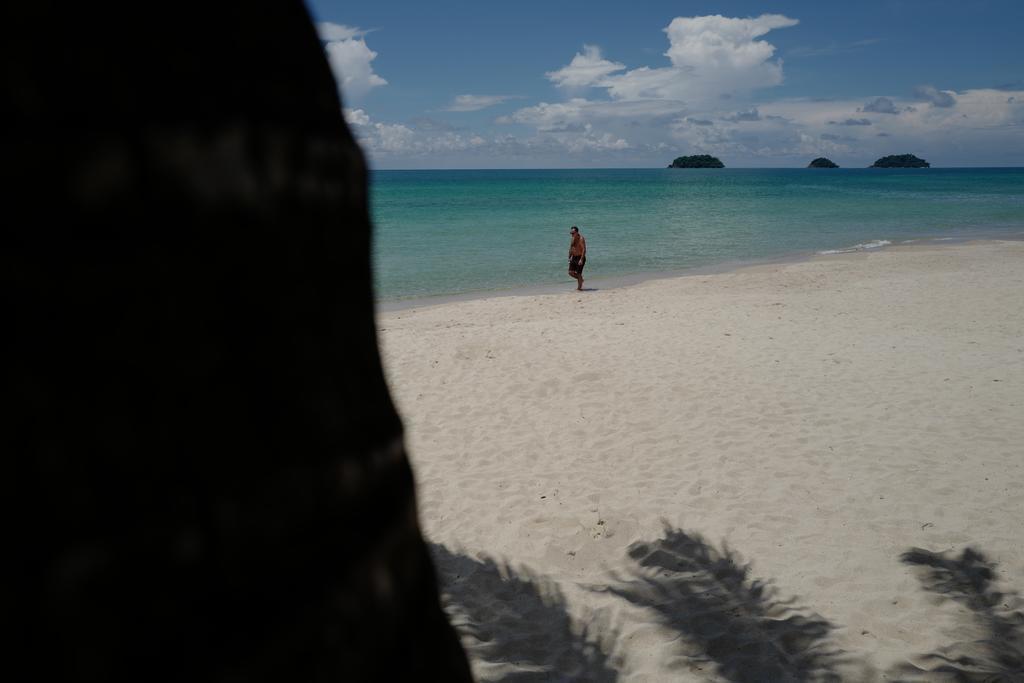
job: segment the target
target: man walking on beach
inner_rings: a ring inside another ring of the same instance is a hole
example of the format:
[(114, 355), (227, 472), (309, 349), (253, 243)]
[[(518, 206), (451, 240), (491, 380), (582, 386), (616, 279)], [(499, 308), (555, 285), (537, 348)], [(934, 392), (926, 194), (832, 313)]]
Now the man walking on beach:
[(568, 274), (577, 280), (578, 284), (577, 291), (582, 291), (584, 281), (582, 274), (586, 261), (586, 242), (576, 226), (572, 226), (570, 231), (571, 237), (571, 241), (569, 251), (569, 259)]

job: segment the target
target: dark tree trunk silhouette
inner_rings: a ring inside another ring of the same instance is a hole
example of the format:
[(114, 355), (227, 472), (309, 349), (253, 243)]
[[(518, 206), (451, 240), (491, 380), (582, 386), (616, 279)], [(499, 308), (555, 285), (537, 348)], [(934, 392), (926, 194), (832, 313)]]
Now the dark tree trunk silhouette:
[(16, 513), (8, 515), (7, 554), (17, 576), (5, 586), (5, 613), (17, 633), (9, 672), (26, 663), (36, 680), (470, 680), (466, 659), (439, 606), (434, 571), (418, 528), (412, 476), (402, 445), (401, 426), (384, 383), (374, 331), (365, 163), (341, 117), (341, 104), (318, 39), (301, 2), (149, 5), (25, 2), (0, 9), (3, 132), (4, 244), (0, 251), (5, 339), (5, 492)]

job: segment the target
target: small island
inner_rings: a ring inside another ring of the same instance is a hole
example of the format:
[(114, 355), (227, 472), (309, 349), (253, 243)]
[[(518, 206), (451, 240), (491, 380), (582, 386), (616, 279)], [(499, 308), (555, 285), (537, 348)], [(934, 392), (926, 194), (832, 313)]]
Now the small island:
[(682, 156), (675, 159), (667, 168), (724, 168), (724, 163), (717, 158), (706, 154), (701, 155)]
[(824, 157), (820, 157), (815, 159), (809, 163), (808, 168), (839, 168), (839, 166), (829, 159)]
[(903, 154), (901, 155), (891, 155), (883, 157), (877, 160), (868, 168), (930, 168), (930, 164), (926, 161), (912, 154)]

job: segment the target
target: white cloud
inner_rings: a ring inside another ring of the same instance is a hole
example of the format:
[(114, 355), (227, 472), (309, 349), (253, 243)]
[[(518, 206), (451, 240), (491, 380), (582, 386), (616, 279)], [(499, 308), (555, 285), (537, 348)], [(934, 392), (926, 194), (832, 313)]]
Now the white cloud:
[[(774, 46), (767, 42), (753, 40), (775, 29), (797, 26), (798, 20), (779, 15), (762, 15), (756, 18), (729, 18), (718, 15), (708, 16), (675, 18), (665, 30), (669, 37), (670, 47), (666, 53), (675, 67), (691, 67), (738, 71), (762, 68), (775, 52)], [(778, 75), (774, 74), (775, 68), (771, 69), (774, 78), (781, 80), (781, 65), (770, 64), (778, 69)]]
[(466, 94), (456, 96), (451, 104), (445, 111), (460, 112), (476, 111), (494, 106), (511, 99), (518, 99), (518, 96), (500, 95), (477, 95)]
[(412, 129), (402, 124), (375, 123), (374, 128), (375, 136), (370, 138), (373, 142), (372, 147), (381, 150), (391, 152), (400, 152), (409, 151), (415, 142), (416, 136)]
[(563, 129), (574, 124), (581, 126), (587, 122), (600, 122), (629, 120), (646, 121), (661, 119), (666, 120), (678, 115), (684, 111), (682, 103), (674, 101), (654, 100), (639, 100), (624, 102), (590, 100), (583, 98), (573, 98), (565, 102), (553, 103), (542, 102), (534, 106), (522, 108), (507, 116), (500, 117), (496, 122), (504, 124), (516, 123), (530, 125), (543, 132)]
[[(715, 16), (675, 18), (667, 28), (669, 66), (643, 66), (631, 69), (604, 56), (597, 47), (587, 46), (567, 65), (546, 75), (552, 82), (567, 89), (586, 87), (603, 89), (608, 98), (574, 96), (560, 102), (541, 102), (497, 119), (499, 123), (530, 125), (541, 139), (556, 139), (568, 149), (596, 151), (614, 145), (634, 151), (658, 150), (669, 141), (674, 149), (728, 156), (755, 164), (792, 158), (795, 163), (806, 154), (835, 154), (854, 166), (889, 153), (913, 150), (922, 154), (956, 144), (965, 156), (974, 144), (1001, 158), (1024, 156), (1024, 144), (1005, 144), (1024, 122), (1024, 108), (1014, 107), (1012, 92), (975, 90), (956, 94), (929, 86), (919, 88), (914, 99), (878, 95), (866, 102), (797, 100), (758, 102), (757, 91), (783, 82), (782, 62), (775, 57), (775, 47), (761, 38), (770, 31), (795, 25), (797, 20), (776, 14), (744, 19)], [(990, 142), (997, 139), (1004, 140), (1002, 151)], [(933, 106), (920, 107), (922, 99)]]
[[(811, 158), (826, 155), (844, 167), (864, 167), (883, 155), (911, 152), (925, 158), (937, 166), (973, 165), (1021, 165), (1024, 159), (1024, 91), (988, 90), (960, 91), (956, 108), (921, 107), (911, 112), (906, 107), (915, 100), (890, 96), (901, 115), (857, 114), (864, 100), (836, 100), (790, 99), (757, 103), (757, 119), (750, 108), (710, 110), (697, 114), (689, 112), (664, 113), (659, 119), (620, 115), (628, 103), (591, 101), (581, 98), (522, 109), (509, 117), (510, 123), (530, 126), (533, 130), (499, 135), (418, 126), (413, 122), (391, 124), (371, 121), (354, 129), (377, 167), (449, 167), (630, 166), (662, 166), (678, 154), (707, 153), (720, 157), (730, 166), (805, 166)], [(869, 116), (873, 125), (829, 125)], [(651, 102), (637, 102), (636, 113), (650, 110)]]
[(596, 87), (604, 88), (613, 101), (654, 100), (674, 100), (692, 107), (709, 106), (722, 98), (780, 84), (783, 78), (781, 60), (772, 60), (775, 50), (773, 45), (758, 38), (772, 30), (796, 25), (799, 21), (780, 15), (764, 15), (754, 18), (731, 18), (715, 16), (677, 17), (665, 29), (670, 45), (665, 55), (669, 58), (670, 67), (643, 67), (627, 70), (624, 64), (604, 59), (599, 48), (587, 44), (566, 66), (546, 74), (551, 81), (564, 88)]
[[(635, 158), (638, 165), (658, 165), (682, 153), (709, 153), (724, 159), (728, 165), (782, 165), (805, 166), (810, 159), (824, 155), (847, 167), (866, 166), (885, 154), (912, 152), (940, 166), (981, 164), (1020, 165), (1024, 158), (1024, 92), (989, 89), (958, 92), (956, 107), (914, 107), (921, 100), (884, 96), (899, 115), (866, 110), (864, 100), (815, 100), (810, 98), (763, 101), (740, 108), (723, 109), (722, 105), (736, 101), (710, 103), (695, 108), (674, 100), (592, 100), (579, 97), (521, 108), (498, 122), (530, 126), (535, 132), (531, 138), (517, 138), (518, 146), (507, 140), (501, 152), (540, 155), (540, 150), (564, 150), (562, 159), (603, 159), (606, 166)], [(885, 101), (873, 109), (890, 109)], [(493, 141), (485, 149), (496, 150)]]
[(465, 134), (451, 130), (442, 129), (429, 119), (423, 119), (420, 124), (414, 123), (406, 124), (375, 121), (362, 109), (345, 109), (344, 113), (347, 122), (352, 126), (359, 141), (371, 156), (416, 155), (453, 152), (481, 147), (487, 143), (486, 139), (477, 134)]
[(379, 55), (367, 46), (364, 38), (365, 32), (360, 29), (323, 21), (317, 27), (320, 37), (325, 43), (325, 48), (330, 66), (346, 99), (358, 99), (375, 87), (386, 85), (387, 81), (375, 73), (371, 63)]
[(958, 94), (955, 107), (936, 107), (914, 108), (908, 100), (890, 97), (900, 116), (882, 115), (872, 117), (870, 126), (860, 124), (865, 120), (854, 113), (863, 109), (855, 100), (817, 101), (806, 99), (786, 100), (760, 105), (762, 112), (784, 116), (791, 124), (785, 127), (840, 145), (837, 153), (846, 155), (846, 165), (865, 165), (885, 154), (913, 152), (937, 165), (1007, 164), (1018, 165), (1024, 158), (1024, 112), (1015, 111), (1013, 105), (1006, 102), (1008, 92), (994, 89), (973, 89)]
[(607, 75), (627, 69), (625, 65), (602, 58), (599, 47), (591, 45), (584, 45), (582, 53), (577, 53), (568, 65), (545, 75), (559, 87), (576, 88), (602, 84)]
[[(764, 15), (753, 18), (730, 18), (717, 16), (677, 17), (664, 29), (668, 39), (668, 66), (628, 68), (623, 64), (606, 58), (597, 46), (587, 45), (566, 65), (545, 75), (550, 81), (570, 92), (584, 88), (604, 89), (607, 98), (588, 98), (577, 95), (561, 102), (541, 102), (496, 119), (498, 123), (528, 125), (544, 140), (556, 140), (569, 151), (631, 150), (636, 152), (667, 149), (668, 140), (679, 137), (678, 130), (701, 129), (691, 137), (705, 142), (735, 134), (732, 127), (715, 126), (713, 118), (723, 119), (723, 123), (759, 124), (763, 118), (757, 107), (745, 100), (756, 90), (782, 83), (782, 63), (774, 58), (775, 47), (760, 38), (772, 30), (797, 25), (797, 20), (779, 15)], [(724, 103), (748, 107), (730, 113), (721, 111)], [(770, 122), (777, 129), (781, 124), (777, 121)]]
[(1024, 108), (1007, 101), (1008, 96), (1018, 99), (1021, 93), (990, 89), (975, 89), (958, 93), (956, 107), (912, 107), (913, 100), (889, 97), (899, 116), (870, 112), (870, 119), (858, 113), (864, 110), (863, 102), (855, 100), (788, 99), (757, 104), (759, 119), (724, 116), (700, 119), (686, 117), (675, 120), (668, 128), (679, 152), (715, 154), (731, 165), (785, 165), (804, 166), (814, 156), (826, 155), (841, 165), (849, 167), (866, 166), (881, 156), (908, 152), (917, 154), (940, 166), (971, 165), (1020, 165), (1024, 157)]
[(511, 135), (488, 137), (478, 133), (442, 130), (432, 125), (421, 126), (414, 122), (404, 123), (390, 123), (375, 121), (361, 109), (345, 109), (345, 115), (364, 150), (374, 162), (393, 162), (398, 159), (401, 166), (434, 165), (439, 160), (456, 155), (467, 155), (476, 160), (473, 166), (494, 165), (496, 160), (504, 163), (513, 158), (524, 159), (541, 157), (557, 162), (572, 158), (589, 158), (596, 154), (621, 154), (634, 148), (624, 137), (604, 131), (598, 131), (590, 124), (582, 124), (569, 130), (549, 131), (525, 137)]
[(774, 29), (797, 25), (797, 20), (778, 15), (765, 15), (755, 18), (729, 18), (715, 15), (696, 17), (676, 17), (665, 30), (670, 44), (665, 54), (672, 64), (666, 68), (642, 67), (625, 73), (608, 83), (609, 94), (614, 98), (625, 99), (648, 97), (683, 100), (694, 106), (713, 101), (723, 95), (731, 95), (780, 84), (783, 79), (781, 60), (771, 61), (776, 49), (769, 42), (755, 39)]
[(370, 121), (369, 116), (361, 109), (353, 109), (345, 108), (343, 113), (346, 121), (349, 125), (358, 126), (368, 125)]
[(599, 134), (593, 134), (588, 131), (583, 135), (568, 138), (564, 140), (565, 147), (571, 152), (578, 152), (596, 150), (624, 150), (630, 147), (629, 143), (624, 139), (616, 137), (610, 133)]
[(920, 98), (931, 103), (932, 107), (949, 108), (956, 105), (956, 99), (951, 91), (941, 91), (930, 85), (922, 85), (915, 88), (915, 95)]
[(329, 22), (322, 22), (317, 25), (318, 35), (322, 41), (340, 41), (360, 37), (366, 33), (359, 29)]
[[(1024, 122), (1015, 118), (1012, 105), (1006, 103), (1007, 95), (1016, 93), (992, 89), (973, 89), (959, 93), (955, 107), (913, 107), (921, 101), (889, 97), (894, 108), (900, 111), (900, 116), (880, 115), (870, 119), (875, 126), (896, 136), (904, 134), (915, 134), (943, 129), (972, 129), (981, 126), (993, 127), (1018, 125)], [(860, 102), (852, 100), (839, 100), (819, 101), (808, 99), (791, 99), (760, 105), (761, 110), (786, 116), (802, 126), (821, 127), (828, 125), (828, 121), (844, 121), (849, 118), (860, 119), (867, 111)]]
[(499, 123), (520, 123), (530, 125), (541, 131), (545, 131), (562, 128), (580, 122), (584, 117), (586, 111), (591, 103), (583, 98), (574, 98), (566, 102), (558, 103), (550, 103), (542, 102), (534, 106), (521, 108), (509, 116), (501, 117), (496, 121)]

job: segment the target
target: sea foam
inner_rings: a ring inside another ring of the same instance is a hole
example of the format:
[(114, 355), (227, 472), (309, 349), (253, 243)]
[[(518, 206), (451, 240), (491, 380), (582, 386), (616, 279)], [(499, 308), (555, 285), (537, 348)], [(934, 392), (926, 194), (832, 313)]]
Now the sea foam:
[(846, 253), (850, 253), (860, 251), (880, 248), (892, 244), (892, 242), (888, 240), (873, 240), (868, 242), (857, 244), (850, 247), (838, 249), (819, 251), (818, 254), (823, 255)]

